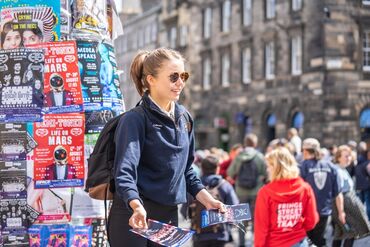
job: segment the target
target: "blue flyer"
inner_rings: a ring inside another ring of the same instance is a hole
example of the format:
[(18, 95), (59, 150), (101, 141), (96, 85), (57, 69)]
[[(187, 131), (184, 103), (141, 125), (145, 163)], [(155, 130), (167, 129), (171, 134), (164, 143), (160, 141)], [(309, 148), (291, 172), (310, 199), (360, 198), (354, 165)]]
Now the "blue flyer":
[(201, 227), (204, 228), (208, 226), (217, 224), (222, 223), (238, 223), (242, 221), (251, 220), (251, 214), (248, 202), (244, 204), (234, 205), (225, 205), (226, 209), (226, 213), (221, 213), (217, 210), (203, 210), (202, 212), (201, 219), (202, 219), (201, 223)]
[(71, 226), (70, 229), (70, 245), (68, 246), (75, 247), (87, 247), (91, 246), (92, 238), (92, 226)]

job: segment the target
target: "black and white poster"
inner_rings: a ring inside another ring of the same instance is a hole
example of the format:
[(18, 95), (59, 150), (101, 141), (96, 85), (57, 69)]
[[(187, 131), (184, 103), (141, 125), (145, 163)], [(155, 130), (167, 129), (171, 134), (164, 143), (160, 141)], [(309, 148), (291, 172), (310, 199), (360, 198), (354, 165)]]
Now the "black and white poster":
[(0, 122), (30, 122), (41, 121), (41, 114), (43, 103), (43, 84), (44, 53), (42, 49), (35, 49), (19, 48), (21, 49), (0, 50)]

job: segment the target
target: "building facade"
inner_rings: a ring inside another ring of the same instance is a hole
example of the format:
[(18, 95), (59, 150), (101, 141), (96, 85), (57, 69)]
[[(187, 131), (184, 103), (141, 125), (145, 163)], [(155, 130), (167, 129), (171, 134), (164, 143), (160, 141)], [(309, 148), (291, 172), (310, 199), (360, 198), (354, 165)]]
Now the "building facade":
[(182, 100), (187, 105), (195, 119), (195, 131), (198, 148), (207, 148), (213, 146), (220, 146), (226, 149), (231, 145), (242, 140), (245, 134), (251, 132), (256, 133), (260, 138), (261, 149), (273, 138), (286, 137), (287, 129), (295, 126), (303, 137), (314, 137), (320, 140), (325, 146), (344, 143), (350, 140), (360, 141), (369, 138), (370, 131), (370, 1), (346, 0), (186, 0), (163, 0), (159, 20), (160, 26), (158, 46), (168, 46), (181, 51), (186, 58), (191, 77)]

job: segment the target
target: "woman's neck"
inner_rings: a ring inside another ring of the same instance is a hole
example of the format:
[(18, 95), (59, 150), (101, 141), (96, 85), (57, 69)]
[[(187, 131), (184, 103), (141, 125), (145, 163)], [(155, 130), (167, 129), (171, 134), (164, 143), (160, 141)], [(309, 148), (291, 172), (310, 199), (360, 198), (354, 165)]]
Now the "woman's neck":
[(149, 94), (150, 98), (162, 109), (168, 112), (171, 110), (171, 101), (165, 100), (161, 100), (157, 97), (155, 95)]

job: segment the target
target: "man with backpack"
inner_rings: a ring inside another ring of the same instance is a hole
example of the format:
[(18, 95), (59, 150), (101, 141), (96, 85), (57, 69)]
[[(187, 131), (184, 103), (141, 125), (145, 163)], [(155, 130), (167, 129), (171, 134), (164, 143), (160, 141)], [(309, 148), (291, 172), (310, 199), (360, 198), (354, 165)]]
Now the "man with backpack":
[[(256, 196), (258, 191), (262, 186), (266, 177), (266, 167), (264, 159), (263, 154), (259, 152), (256, 148), (258, 143), (258, 138), (255, 134), (251, 133), (245, 136), (244, 141), (244, 150), (240, 152), (238, 156), (234, 160), (230, 166), (227, 171), (227, 175), (232, 178), (235, 178), (235, 185), (236, 193), (241, 203), (249, 203), (250, 209), (253, 217), (255, 201), (256, 201)], [(245, 235), (243, 231), (239, 231), (239, 246), (245, 246)]]
[[(223, 224), (219, 224), (203, 228), (201, 228), (201, 211), (205, 209), (203, 205), (197, 201), (195, 199), (190, 205), (191, 228), (196, 231), (196, 233), (193, 238), (193, 247), (223, 247), (230, 240), (230, 232), (229, 225)], [(219, 175), (216, 175), (219, 168), (218, 160), (214, 155), (209, 155), (201, 161), (201, 166), (202, 174), (201, 181), (208, 191), (213, 197), (227, 205), (234, 205), (239, 203), (237, 196), (231, 184)]]

